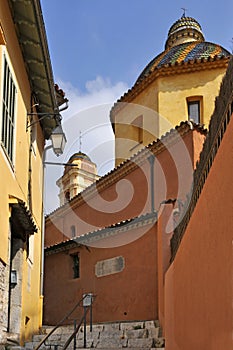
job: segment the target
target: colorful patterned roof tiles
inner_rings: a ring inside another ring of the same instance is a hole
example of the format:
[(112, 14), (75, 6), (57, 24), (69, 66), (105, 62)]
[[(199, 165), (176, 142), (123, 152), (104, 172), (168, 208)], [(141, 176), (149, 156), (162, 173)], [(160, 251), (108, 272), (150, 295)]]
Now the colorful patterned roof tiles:
[(73, 161), (74, 160), (81, 159), (85, 159), (91, 162), (91, 160), (89, 156), (88, 156), (84, 153), (80, 151), (75, 153), (74, 153), (70, 158), (68, 162), (69, 163)]
[(175, 22), (171, 27), (168, 33), (168, 37), (166, 42), (165, 45), (165, 49), (169, 48), (181, 43), (181, 42), (194, 41), (205, 41), (201, 26), (200, 25), (194, 18), (182, 16), (182, 17)]
[(190, 45), (188, 45), (185, 47), (184, 47), (180, 53), (179, 58), (178, 56), (176, 62), (180, 63), (180, 62), (184, 61), (187, 56), (191, 50), (194, 50), (192, 49), (196, 46), (196, 42), (192, 42), (188, 43)]
[(219, 45), (205, 41), (201, 26), (194, 18), (183, 16), (175, 22), (171, 27), (168, 33), (168, 37), (165, 46), (165, 50), (157, 56), (148, 64), (139, 77), (136, 82), (138, 83), (140, 81), (146, 76), (152, 72), (157, 68), (161, 68), (162, 66), (173, 65), (179, 63), (195, 60), (207, 59), (216, 57), (230, 57), (230, 53)]
[(178, 31), (184, 28), (190, 28), (195, 29), (201, 33), (203, 35), (201, 26), (194, 18), (190, 17), (187, 17), (183, 16), (175, 22), (170, 28), (168, 33), (168, 37)]
[(194, 60), (205, 58), (207, 59), (211, 58), (220, 57), (230, 57), (231, 53), (219, 45), (213, 43), (207, 42), (187, 42), (182, 44), (174, 46), (168, 50), (166, 50), (161, 54), (155, 57), (146, 67), (141, 74), (137, 80), (138, 83), (141, 80), (147, 75), (156, 69), (161, 67), (165, 65), (169, 65)]

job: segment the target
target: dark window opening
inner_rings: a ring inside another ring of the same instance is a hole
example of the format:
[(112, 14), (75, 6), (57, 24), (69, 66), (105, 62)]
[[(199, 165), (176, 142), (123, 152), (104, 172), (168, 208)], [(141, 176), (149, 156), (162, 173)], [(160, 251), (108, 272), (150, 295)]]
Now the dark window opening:
[(80, 259), (79, 254), (76, 254), (72, 256), (73, 262), (73, 278), (79, 278), (80, 276)]
[(188, 101), (188, 112), (189, 120), (191, 120), (195, 122), (196, 123), (200, 123), (200, 101)]
[(137, 132), (137, 141), (138, 143), (142, 143), (143, 141), (143, 116), (141, 115), (137, 117), (132, 123), (132, 125), (136, 128)]
[(72, 225), (71, 228), (71, 236), (73, 239), (76, 235), (76, 229), (74, 225)]
[(70, 193), (68, 190), (65, 194), (66, 203), (67, 202), (70, 200)]

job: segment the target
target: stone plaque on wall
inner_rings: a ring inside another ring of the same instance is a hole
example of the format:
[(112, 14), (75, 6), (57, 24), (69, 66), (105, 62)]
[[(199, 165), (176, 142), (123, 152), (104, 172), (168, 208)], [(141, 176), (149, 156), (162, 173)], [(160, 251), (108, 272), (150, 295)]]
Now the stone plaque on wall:
[(122, 272), (125, 266), (125, 262), (124, 257), (120, 256), (109, 259), (96, 262), (95, 269), (95, 274), (97, 277), (101, 277), (117, 273)]

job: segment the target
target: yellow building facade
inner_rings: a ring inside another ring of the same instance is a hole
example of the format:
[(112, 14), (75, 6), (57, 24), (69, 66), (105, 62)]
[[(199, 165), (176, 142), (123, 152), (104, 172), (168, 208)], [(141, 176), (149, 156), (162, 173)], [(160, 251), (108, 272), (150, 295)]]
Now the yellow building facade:
[(43, 272), (43, 160), (45, 140), (49, 138), (54, 129), (61, 126), (61, 118), (59, 114), (59, 105), (67, 102), (59, 90), (54, 87), (52, 72), (39, 0), (24, 1), (14, 1), (0, 0), (0, 170), (0, 225), (1, 229), (0, 258), (0, 344), (21, 344), (39, 330), (42, 320), (43, 286), (42, 280)]
[(90, 158), (83, 152), (79, 151), (79, 152), (73, 154), (69, 159), (67, 163), (62, 177), (58, 179), (56, 183), (59, 188), (59, 197), (60, 205), (63, 205), (68, 202), (79, 193), (92, 184), (100, 178), (97, 173), (97, 169), (96, 164), (92, 162)]
[(208, 127), (210, 117), (214, 109), (215, 99), (219, 92), (220, 85), (229, 61), (230, 53), (219, 45), (205, 41), (200, 24), (193, 18), (183, 16), (170, 27), (164, 51), (154, 58), (146, 67), (140, 75), (133, 87), (118, 100), (111, 110), (111, 120), (115, 135), (115, 149), (116, 165), (130, 157), (141, 148), (159, 137), (182, 121), (190, 120)]

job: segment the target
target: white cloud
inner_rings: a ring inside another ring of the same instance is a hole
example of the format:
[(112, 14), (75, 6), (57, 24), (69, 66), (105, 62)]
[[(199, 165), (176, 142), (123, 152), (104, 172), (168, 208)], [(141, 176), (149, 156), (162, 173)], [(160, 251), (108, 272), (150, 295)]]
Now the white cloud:
[[(47, 152), (46, 159), (52, 162), (67, 162), (72, 154), (80, 150), (80, 130), (82, 133), (82, 141), (81, 150), (89, 155), (92, 160), (97, 164), (98, 174), (102, 175), (112, 169), (114, 165), (114, 137), (109, 117), (109, 112), (113, 104), (128, 88), (124, 82), (119, 82), (115, 84), (111, 83), (110, 79), (97, 76), (95, 80), (86, 82), (86, 90), (84, 93), (68, 82), (58, 81), (59, 86), (64, 90), (69, 101), (69, 108), (62, 113), (63, 119), (63, 127), (68, 141), (66, 147), (64, 154), (58, 158), (54, 156), (52, 151)], [(58, 188), (55, 181), (62, 176), (64, 168), (60, 166), (47, 165), (46, 170), (46, 194), (45, 209), (47, 214), (59, 206), (58, 197)]]
[(72, 116), (78, 112), (102, 104), (108, 103), (113, 104), (128, 88), (125, 82), (118, 82), (113, 85), (109, 78), (104, 78), (98, 75), (95, 80), (87, 81), (85, 85), (86, 90), (85, 93), (79, 92), (81, 91), (74, 87), (68, 82), (59, 81), (58, 83), (61, 88), (65, 91), (66, 95), (69, 100), (69, 107), (67, 111), (68, 112), (64, 112), (64, 118)]

